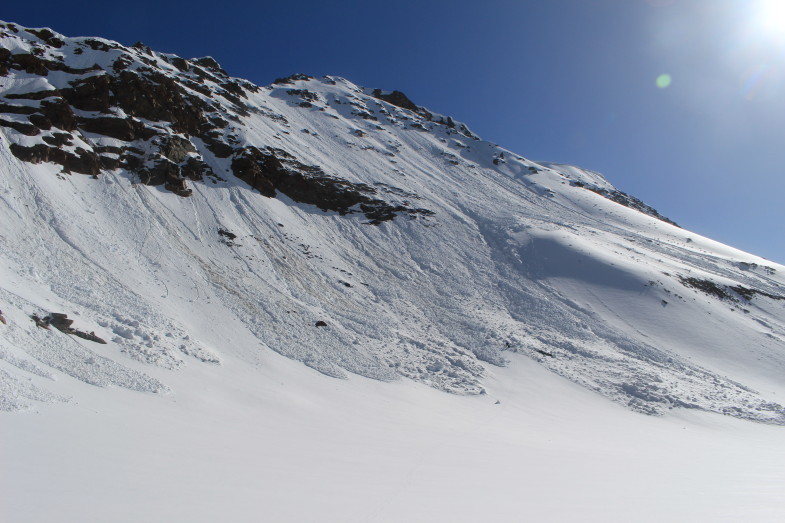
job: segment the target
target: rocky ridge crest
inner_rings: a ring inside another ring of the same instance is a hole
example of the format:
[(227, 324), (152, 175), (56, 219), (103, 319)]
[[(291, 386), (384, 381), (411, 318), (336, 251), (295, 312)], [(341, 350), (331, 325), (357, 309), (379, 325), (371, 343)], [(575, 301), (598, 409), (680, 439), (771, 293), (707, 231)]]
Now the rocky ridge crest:
[[(211, 57), (185, 59), (175, 55), (156, 53), (140, 42), (129, 47), (100, 38), (68, 38), (46, 29), (26, 29), (11, 23), (0, 23), (0, 76), (14, 75), (24, 81), (0, 94), (0, 126), (15, 131), (18, 137), (9, 148), (18, 159), (33, 163), (49, 162), (62, 166), (62, 174), (79, 173), (98, 177), (103, 170), (122, 169), (134, 175), (136, 183), (161, 187), (185, 198), (192, 194), (189, 182), (220, 183), (226, 179), (211, 166), (227, 158), (233, 174), (269, 198), (280, 192), (295, 201), (314, 205), (323, 210), (347, 214), (362, 213), (375, 225), (398, 216), (429, 216), (431, 211), (382, 200), (372, 186), (353, 183), (298, 160), (291, 151), (241, 140), (237, 135), (245, 116), (263, 111), (248, 100), (248, 95), (263, 89), (250, 82), (232, 77)], [(304, 89), (287, 89), (288, 97), (302, 98), (301, 107), (310, 107), (315, 95)], [(280, 83), (312, 79), (302, 74), (276, 81)]]

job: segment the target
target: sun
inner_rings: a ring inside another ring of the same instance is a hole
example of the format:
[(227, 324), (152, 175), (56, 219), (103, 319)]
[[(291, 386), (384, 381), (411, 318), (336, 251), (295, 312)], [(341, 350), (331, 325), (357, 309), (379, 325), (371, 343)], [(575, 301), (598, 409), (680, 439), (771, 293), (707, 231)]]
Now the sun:
[(760, 28), (768, 33), (772, 36), (776, 36), (785, 39), (785, 0), (760, 0), (757, 17), (759, 22)]

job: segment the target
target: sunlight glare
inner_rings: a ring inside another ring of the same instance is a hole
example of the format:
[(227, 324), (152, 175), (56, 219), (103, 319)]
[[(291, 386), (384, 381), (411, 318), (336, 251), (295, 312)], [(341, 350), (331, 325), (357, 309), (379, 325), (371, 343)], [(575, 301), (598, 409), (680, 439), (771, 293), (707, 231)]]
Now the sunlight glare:
[(761, 0), (759, 8), (758, 18), (760, 27), (769, 33), (773, 36), (778, 36), (785, 39), (785, 0)]

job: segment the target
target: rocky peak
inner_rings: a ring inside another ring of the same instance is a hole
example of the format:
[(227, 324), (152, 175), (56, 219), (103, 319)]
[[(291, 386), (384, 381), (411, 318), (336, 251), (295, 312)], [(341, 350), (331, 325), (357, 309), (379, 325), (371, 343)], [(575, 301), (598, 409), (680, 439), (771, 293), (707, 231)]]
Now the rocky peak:
[(417, 113), (421, 108), (414, 104), (403, 92), (395, 90), (389, 93), (384, 94), (381, 89), (373, 89), (373, 96), (399, 107), (410, 110)]
[[(483, 142), (462, 123), (418, 106), (402, 91), (365, 90), (342, 78), (325, 77), (320, 79), (300, 73), (278, 79), (264, 89), (244, 80), (230, 77), (213, 57), (187, 58), (155, 52), (140, 41), (129, 47), (102, 38), (68, 38), (47, 28), (28, 29), (0, 21), (0, 127), (8, 134), (10, 151), (23, 162), (58, 164), (63, 173), (81, 173), (97, 177), (107, 170), (119, 170), (127, 174), (130, 182), (161, 186), (180, 196), (192, 195), (191, 183), (221, 184), (232, 174), (269, 198), (282, 193), (295, 201), (344, 214), (363, 213), (373, 225), (400, 215), (416, 218), (431, 212), (411, 205), (409, 200), (389, 198), (326, 169), (298, 158), (307, 147), (296, 141), (283, 148), (279, 142), (291, 133), (288, 118), (270, 107), (273, 100), (282, 100), (298, 110), (363, 124), (348, 129), (353, 137), (363, 139), (363, 150), (382, 152), (394, 164), (395, 146), (385, 151), (370, 143), (369, 133), (383, 132), (387, 125), (439, 135), (441, 140), (461, 149), (458, 153), (464, 157), (471, 148), (465, 137), (480, 144), (488, 156), (480, 162), (503, 173), (537, 174), (538, 168), (519, 158), (511, 165), (500, 147)], [(575, 183), (609, 199), (666, 221), (653, 209), (625, 193)], [(248, 127), (250, 119), (260, 116), (270, 121), (278, 131), (263, 138)], [(442, 153), (450, 166), (477, 166), (446, 150)], [(317, 137), (305, 127), (299, 131)]]
[[(427, 215), (430, 211), (387, 202), (375, 196), (373, 189), (347, 181), (299, 161), (291, 153), (264, 143), (240, 140), (244, 119), (253, 113), (266, 113), (265, 109), (248, 102), (249, 96), (261, 90), (250, 82), (230, 77), (213, 57), (185, 59), (175, 55), (158, 53), (139, 41), (131, 47), (98, 38), (67, 38), (48, 29), (26, 29), (0, 22), (0, 76), (22, 79), (22, 88), (0, 88), (0, 125), (12, 136), (10, 150), (20, 160), (33, 163), (52, 163), (60, 165), (63, 173), (79, 173), (99, 176), (105, 169), (120, 169), (130, 174), (132, 182), (159, 185), (180, 196), (191, 196), (189, 183), (209, 179), (215, 184), (225, 180), (215, 170), (226, 158), (231, 172), (268, 198), (282, 192), (294, 200), (343, 214), (364, 213), (374, 225), (403, 213), (411, 217)], [(298, 106), (310, 109), (320, 98), (308, 89), (291, 88), (286, 95), (299, 99)], [(276, 80), (273, 85), (288, 86), (313, 80), (309, 75), (297, 74)], [(74, 67), (78, 55), (80, 64), (92, 62), (89, 67)], [(50, 72), (66, 73), (55, 77)]]

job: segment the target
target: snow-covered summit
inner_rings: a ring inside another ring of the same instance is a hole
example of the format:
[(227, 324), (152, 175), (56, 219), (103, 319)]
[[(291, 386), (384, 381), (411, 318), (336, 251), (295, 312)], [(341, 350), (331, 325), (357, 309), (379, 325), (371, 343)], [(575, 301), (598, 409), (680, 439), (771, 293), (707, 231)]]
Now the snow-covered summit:
[(156, 393), (173, 389), (167, 378), (176, 369), (235, 361), (257, 366), (270, 349), (332, 377), (359, 375), (380, 380), (412, 379), (460, 395), (488, 393), (487, 374), (516, 354), (525, 355), (550, 370), (636, 410), (657, 415), (675, 407), (700, 409), (771, 423), (785, 423), (783, 407), (774, 402), (785, 366), (785, 268), (680, 229), (642, 202), (617, 190), (598, 173), (559, 164), (539, 164), (479, 138), (463, 123), (418, 106), (401, 92), (362, 88), (342, 78), (293, 75), (263, 87), (229, 76), (213, 58), (188, 59), (96, 38), (68, 38), (53, 31), (0, 23), (0, 309), (7, 323), (0, 326), (0, 409), (11, 410), (73, 398), (68, 380)]

